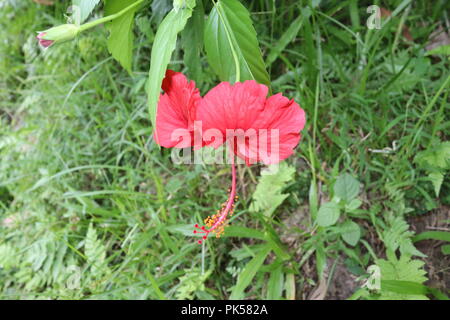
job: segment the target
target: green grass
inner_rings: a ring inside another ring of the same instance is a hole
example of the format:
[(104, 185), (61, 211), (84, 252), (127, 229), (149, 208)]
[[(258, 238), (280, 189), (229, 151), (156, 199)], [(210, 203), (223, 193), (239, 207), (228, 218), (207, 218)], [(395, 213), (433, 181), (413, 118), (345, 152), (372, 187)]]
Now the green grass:
[[(294, 155), (285, 162), (296, 172), (281, 188), (288, 197), (269, 216), (250, 208), (262, 166), (238, 167), (240, 199), (233, 220), (222, 238), (208, 240), (202, 248), (191, 234), (193, 225), (215, 211), (226, 198), (230, 170), (224, 165), (174, 165), (170, 159), (170, 150), (160, 150), (151, 139), (152, 132), (144, 87), (147, 75), (153, 38), (162, 8), (140, 12), (139, 19), (151, 19), (151, 30), (143, 33), (141, 24), (137, 27), (132, 76), (108, 56), (105, 29), (98, 28), (74, 41), (55, 46), (43, 52), (37, 46), (34, 32), (63, 22), (64, 4), (47, 7), (7, 0), (0, 10), (0, 199), (0, 298), (5, 299), (26, 298), (47, 299), (218, 299), (239, 298), (251, 299), (308, 298), (324, 280), (330, 290), (338, 284), (340, 265), (354, 278), (366, 275), (366, 267), (397, 255), (415, 256), (433, 267), (432, 257), (421, 257), (408, 246), (413, 234), (405, 233), (397, 219), (409, 221), (410, 217), (431, 215), (450, 203), (448, 173), (437, 198), (426, 172), (413, 161), (416, 154), (449, 138), (449, 59), (444, 56), (426, 56), (425, 45), (439, 22), (445, 20), (446, 1), (437, 1), (432, 5), (426, 1), (378, 1), (395, 14), (380, 30), (369, 31), (365, 26), (367, 1), (320, 1), (277, 1), (242, 1), (250, 11), (270, 73), (274, 92), (281, 92), (299, 102), (308, 116), (302, 140)], [(340, 221), (332, 227), (318, 226), (316, 218), (322, 204), (333, 200), (335, 183), (343, 173), (349, 173), (359, 181), (361, 206), (354, 208), (340, 201)], [(219, 82), (202, 55), (202, 70), (197, 81), (203, 93)], [(362, 235), (354, 246), (342, 239), (343, 225), (350, 220), (358, 224)], [(172, 58), (171, 68), (183, 71), (182, 51), (179, 47)], [(329, 294), (326, 298), (349, 298), (363, 282), (355, 281), (354, 291)], [(408, 42), (402, 37), (402, 23), (409, 27), (415, 43)], [(212, 3), (205, 1), (205, 8), (208, 13)], [(448, 281), (448, 267), (441, 272)], [(437, 289), (446, 288), (443, 281)]]

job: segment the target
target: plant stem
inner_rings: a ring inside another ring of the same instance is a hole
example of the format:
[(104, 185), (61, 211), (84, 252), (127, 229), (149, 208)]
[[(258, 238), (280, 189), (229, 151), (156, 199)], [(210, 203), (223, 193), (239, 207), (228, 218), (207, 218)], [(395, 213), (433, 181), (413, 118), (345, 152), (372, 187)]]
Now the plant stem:
[(131, 5), (116, 13), (96, 20), (91, 22), (86, 23), (80, 26), (80, 32), (82, 32), (103, 23), (108, 22), (120, 17), (145, 1), (146, 0), (139, 0)]

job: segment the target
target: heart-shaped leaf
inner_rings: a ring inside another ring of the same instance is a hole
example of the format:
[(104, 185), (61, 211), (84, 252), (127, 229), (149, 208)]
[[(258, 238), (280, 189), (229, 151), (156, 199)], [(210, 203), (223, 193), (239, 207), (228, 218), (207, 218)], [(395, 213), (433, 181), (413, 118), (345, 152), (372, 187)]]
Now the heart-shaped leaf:
[(361, 231), (359, 227), (355, 222), (351, 221), (346, 221), (340, 228), (341, 235), (344, 241), (349, 244), (349, 245), (354, 246), (358, 243), (359, 240), (361, 235)]
[(325, 227), (330, 226), (335, 224), (339, 218), (340, 214), (339, 205), (334, 202), (327, 202), (322, 205), (319, 210), (317, 214), (317, 224), (320, 226)]
[(348, 202), (355, 198), (359, 193), (360, 186), (359, 185), (359, 181), (357, 180), (351, 175), (346, 173), (339, 175), (334, 185), (334, 195)]

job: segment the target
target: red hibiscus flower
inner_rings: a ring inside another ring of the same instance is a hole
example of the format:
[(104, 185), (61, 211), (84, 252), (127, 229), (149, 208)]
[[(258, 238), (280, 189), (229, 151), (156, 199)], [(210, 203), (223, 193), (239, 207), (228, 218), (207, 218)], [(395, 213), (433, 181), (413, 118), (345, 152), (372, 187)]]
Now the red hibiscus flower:
[(159, 100), (156, 120), (155, 140), (159, 145), (169, 148), (184, 148), (193, 146), (197, 149), (206, 145), (216, 148), (226, 143), (231, 156), (232, 174), (232, 184), (229, 197), (220, 210), (214, 215), (205, 219), (206, 226), (195, 225), (194, 233), (203, 234), (203, 239), (207, 239), (209, 233), (214, 232), (218, 236), (222, 235), (228, 217), (232, 215), (236, 197), (236, 177), (234, 155), (244, 160), (248, 166), (259, 161), (268, 164), (274, 164), (291, 156), (301, 137), (300, 131), (305, 127), (305, 113), (294, 100), (289, 100), (280, 93), (267, 98), (268, 90), (266, 86), (253, 81), (238, 82), (234, 84), (223, 82), (212, 89), (202, 98), (193, 81), (189, 82), (183, 74), (168, 70), (162, 86), (165, 93), (161, 95)]

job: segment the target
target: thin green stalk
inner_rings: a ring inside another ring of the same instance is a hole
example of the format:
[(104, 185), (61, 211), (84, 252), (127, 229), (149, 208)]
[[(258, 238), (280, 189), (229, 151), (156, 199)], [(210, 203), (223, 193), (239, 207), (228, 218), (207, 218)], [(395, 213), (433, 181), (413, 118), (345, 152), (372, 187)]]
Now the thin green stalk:
[(111, 21), (120, 17), (145, 1), (146, 0), (139, 0), (131, 5), (116, 13), (96, 20), (91, 22), (86, 23), (80, 26), (80, 28), (79, 32), (82, 32), (103, 23)]

